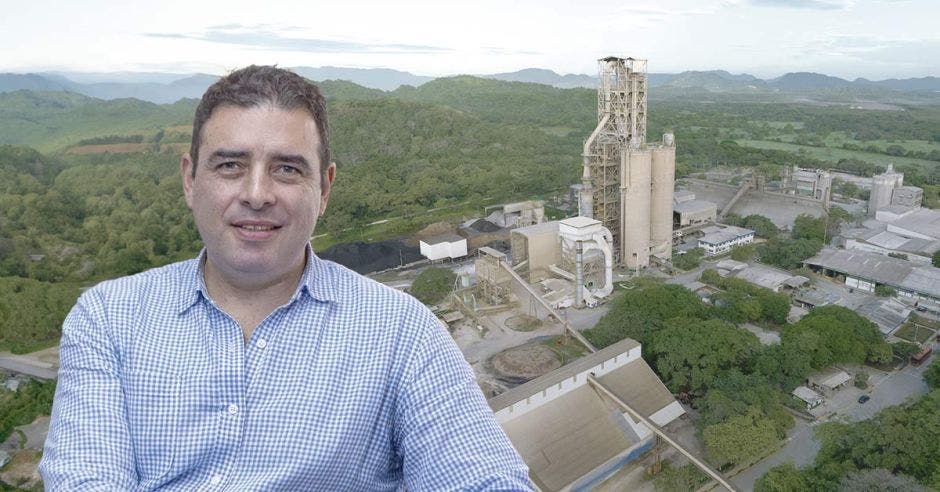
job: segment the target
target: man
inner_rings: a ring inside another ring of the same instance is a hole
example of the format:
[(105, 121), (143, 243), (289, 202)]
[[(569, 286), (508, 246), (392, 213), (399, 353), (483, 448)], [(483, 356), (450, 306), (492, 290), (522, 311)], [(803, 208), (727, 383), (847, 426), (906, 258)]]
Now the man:
[(330, 158), (325, 102), (317, 87), (289, 71), (253, 66), (232, 73), (209, 88), (197, 109), (190, 153), (181, 159), (182, 188), (205, 247), (199, 258), (100, 284), (83, 295), (64, 323), (59, 378), (51, 425), (40, 469), (47, 488), (54, 490), (394, 490), (403, 486), (410, 490), (530, 490), (526, 468), (491, 414), (461, 353), (430, 312), (413, 299), (316, 257), (308, 245), (317, 219), (326, 208), (336, 169)]

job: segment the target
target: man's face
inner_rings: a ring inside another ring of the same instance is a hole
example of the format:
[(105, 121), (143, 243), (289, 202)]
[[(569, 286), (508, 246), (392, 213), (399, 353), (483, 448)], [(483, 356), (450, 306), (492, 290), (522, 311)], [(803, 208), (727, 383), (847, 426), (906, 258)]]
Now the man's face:
[(326, 208), (335, 169), (332, 163), (322, 184), (318, 155), (319, 141), (315, 122), (305, 109), (284, 110), (269, 104), (247, 108), (225, 105), (217, 107), (203, 127), (198, 166), (193, 177), (192, 162), (187, 154), (180, 162), (186, 201), (193, 212), (196, 225), (207, 249), (209, 266), (229, 278), (255, 283), (268, 283), (280, 280), (303, 267), (305, 248), (313, 232), (318, 217)]

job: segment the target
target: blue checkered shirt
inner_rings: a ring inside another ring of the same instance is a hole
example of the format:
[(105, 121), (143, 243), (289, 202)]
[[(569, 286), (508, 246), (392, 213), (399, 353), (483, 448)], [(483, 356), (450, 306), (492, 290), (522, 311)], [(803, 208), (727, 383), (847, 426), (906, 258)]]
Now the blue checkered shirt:
[(208, 491), (397, 490), (532, 490), (526, 467), (495, 420), (458, 348), (433, 315), (416, 300), (311, 254), (297, 290), (289, 302), (272, 312), (244, 342), (242, 329), (206, 295), (198, 258), (100, 284), (82, 295), (63, 325), (61, 364), (50, 429), (40, 469), (47, 490), (203, 490)]

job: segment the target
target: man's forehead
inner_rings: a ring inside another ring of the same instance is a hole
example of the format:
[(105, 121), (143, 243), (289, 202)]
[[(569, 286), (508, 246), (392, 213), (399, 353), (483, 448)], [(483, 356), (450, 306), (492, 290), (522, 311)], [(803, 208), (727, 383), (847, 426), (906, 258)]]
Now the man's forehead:
[(203, 126), (200, 137), (200, 154), (207, 157), (218, 151), (256, 153), (301, 153), (313, 155), (317, 154), (320, 142), (316, 122), (307, 110), (303, 108), (286, 109), (271, 104), (248, 106), (225, 104), (215, 108)]

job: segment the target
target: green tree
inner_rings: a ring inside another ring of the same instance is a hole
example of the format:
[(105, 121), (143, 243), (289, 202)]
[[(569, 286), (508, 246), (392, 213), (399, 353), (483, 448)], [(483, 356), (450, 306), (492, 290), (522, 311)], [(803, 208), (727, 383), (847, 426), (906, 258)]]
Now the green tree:
[(732, 259), (737, 261), (748, 262), (754, 259), (757, 254), (757, 247), (753, 244), (744, 244), (732, 248), (730, 255)]
[(940, 250), (937, 250), (932, 256), (932, 264), (935, 268), (936, 267), (940, 268)]
[(701, 260), (704, 256), (705, 252), (703, 248), (694, 248), (681, 255), (673, 256), (673, 265), (680, 270), (691, 270), (699, 267)]
[(706, 308), (694, 293), (679, 285), (659, 284), (643, 288), (629, 290), (611, 302), (609, 311), (593, 328), (584, 331), (584, 335), (591, 343), (600, 348), (605, 347), (626, 338), (632, 338), (642, 343), (646, 342), (651, 334), (661, 329), (665, 320), (674, 317), (698, 318), (705, 315)]
[(422, 302), (428, 305), (433, 305), (443, 300), (449, 293), (453, 291), (456, 275), (450, 269), (435, 267), (428, 267), (421, 272), (415, 279), (411, 287), (410, 291), (412, 295)]
[(927, 488), (920, 484), (911, 477), (901, 474), (895, 474), (884, 468), (871, 469), (852, 472), (845, 476), (839, 484), (838, 492), (927, 492)]
[(826, 227), (826, 218), (817, 218), (807, 214), (801, 214), (796, 217), (792, 233), (793, 239), (805, 239), (818, 241), (823, 243), (828, 239)]
[(744, 218), (743, 223), (744, 227), (754, 230), (757, 236), (769, 239), (775, 237), (779, 234), (779, 228), (768, 218), (762, 215), (752, 214)]
[(673, 318), (664, 322), (663, 327), (649, 336), (643, 347), (644, 357), (653, 365), (667, 387), (674, 392), (686, 391), (701, 395), (712, 385), (721, 371), (739, 366), (753, 354), (760, 345), (755, 335), (746, 330), (738, 328), (718, 319)]
[(702, 438), (709, 461), (720, 467), (745, 463), (764, 456), (776, 446), (778, 439), (773, 423), (768, 419), (761, 416), (759, 411), (752, 409), (746, 413), (729, 419), (724, 423), (708, 426), (702, 431)]
[(709, 477), (691, 463), (681, 466), (675, 466), (668, 463), (663, 463), (662, 470), (657, 474), (653, 480), (654, 487), (657, 492), (686, 492), (692, 490), (696, 490), (709, 481)]
[(940, 358), (934, 358), (923, 374), (923, 378), (929, 388), (934, 389), (940, 388)]
[(804, 472), (795, 467), (792, 463), (786, 463), (772, 468), (755, 482), (754, 492), (802, 492), (810, 489), (809, 484)]
[(905, 341), (896, 341), (898, 342), (889, 343), (894, 357), (902, 361), (908, 361), (910, 357), (919, 351), (920, 349), (917, 344)]

